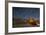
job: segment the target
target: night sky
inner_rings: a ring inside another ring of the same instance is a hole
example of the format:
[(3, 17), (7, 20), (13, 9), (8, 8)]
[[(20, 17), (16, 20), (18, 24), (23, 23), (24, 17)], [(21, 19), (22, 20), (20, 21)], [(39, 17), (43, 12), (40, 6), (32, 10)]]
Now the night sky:
[(40, 8), (29, 8), (17, 7), (12, 7), (13, 11), (13, 17), (16, 17), (14, 16), (19, 17), (20, 17), (24, 19), (25, 19), (31, 16), (31, 17), (36, 18), (37, 18), (39, 19), (40, 15)]

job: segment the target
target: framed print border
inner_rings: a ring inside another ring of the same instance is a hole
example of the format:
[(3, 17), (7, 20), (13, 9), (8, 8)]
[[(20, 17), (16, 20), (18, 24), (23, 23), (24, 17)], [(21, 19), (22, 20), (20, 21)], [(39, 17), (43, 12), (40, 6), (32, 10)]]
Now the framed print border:
[[(40, 2), (42, 3), (38, 2), (30, 2), (18, 1), (10, 1), (5, 0), (5, 34), (17, 34), (28, 33), (34, 33), (45, 32), (45, 3), (44, 3)], [(12, 3), (22, 3), (33, 4), (43, 4), (43, 31), (34, 31), (24, 32), (20, 32), (14, 33), (16, 32), (10, 33), (8, 33), (8, 4), (9, 2)]]

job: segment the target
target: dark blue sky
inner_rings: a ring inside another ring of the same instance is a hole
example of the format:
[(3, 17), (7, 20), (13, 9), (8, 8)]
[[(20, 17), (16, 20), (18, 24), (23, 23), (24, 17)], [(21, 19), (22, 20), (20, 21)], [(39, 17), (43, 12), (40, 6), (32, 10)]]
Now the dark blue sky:
[(40, 14), (40, 8), (29, 8), (17, 7), (13, 7), (13, 18), (14, 16), (21, 17), (24, 19), (25, 19), (31, 16), (31, 17), (38, 18), (39, 20)]

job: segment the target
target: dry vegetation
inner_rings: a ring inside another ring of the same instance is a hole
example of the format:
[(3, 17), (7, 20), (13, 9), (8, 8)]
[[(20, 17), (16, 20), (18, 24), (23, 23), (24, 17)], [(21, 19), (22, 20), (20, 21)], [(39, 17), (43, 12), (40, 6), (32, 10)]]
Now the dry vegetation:
[(22, 20), (24, 19), (19, 18), (15, 18), (17, 17), (13, 18), (13, 27), (39, 27), (40, 23), (40, 21), (38, 19), (30, 17), (29, 18)]

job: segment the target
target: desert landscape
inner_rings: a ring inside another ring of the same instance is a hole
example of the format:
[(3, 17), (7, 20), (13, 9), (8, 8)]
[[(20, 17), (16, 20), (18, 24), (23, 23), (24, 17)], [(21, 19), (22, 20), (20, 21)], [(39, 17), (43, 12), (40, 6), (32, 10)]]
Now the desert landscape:
[(13, 20), (13, 27), (39, 27), (40, 23), (40, 21), (38, 19), (30, 17), (26, 19), (23, 19), (18, 17), (14, 17)]
[(13, 21), (12, 25), (14, 26), (12, 26), (13, 28), (18, 27), (40, 27), (40, 9), (38, 8), (28, 8), (24, 7), (26, 8), (22, 7), (13, 7), (12, 10), (13, 8), (13, 13), (11, 14), (13, 14), (12, 18), (13, 16), (12, 20), (13, 18), (12, 22)]

